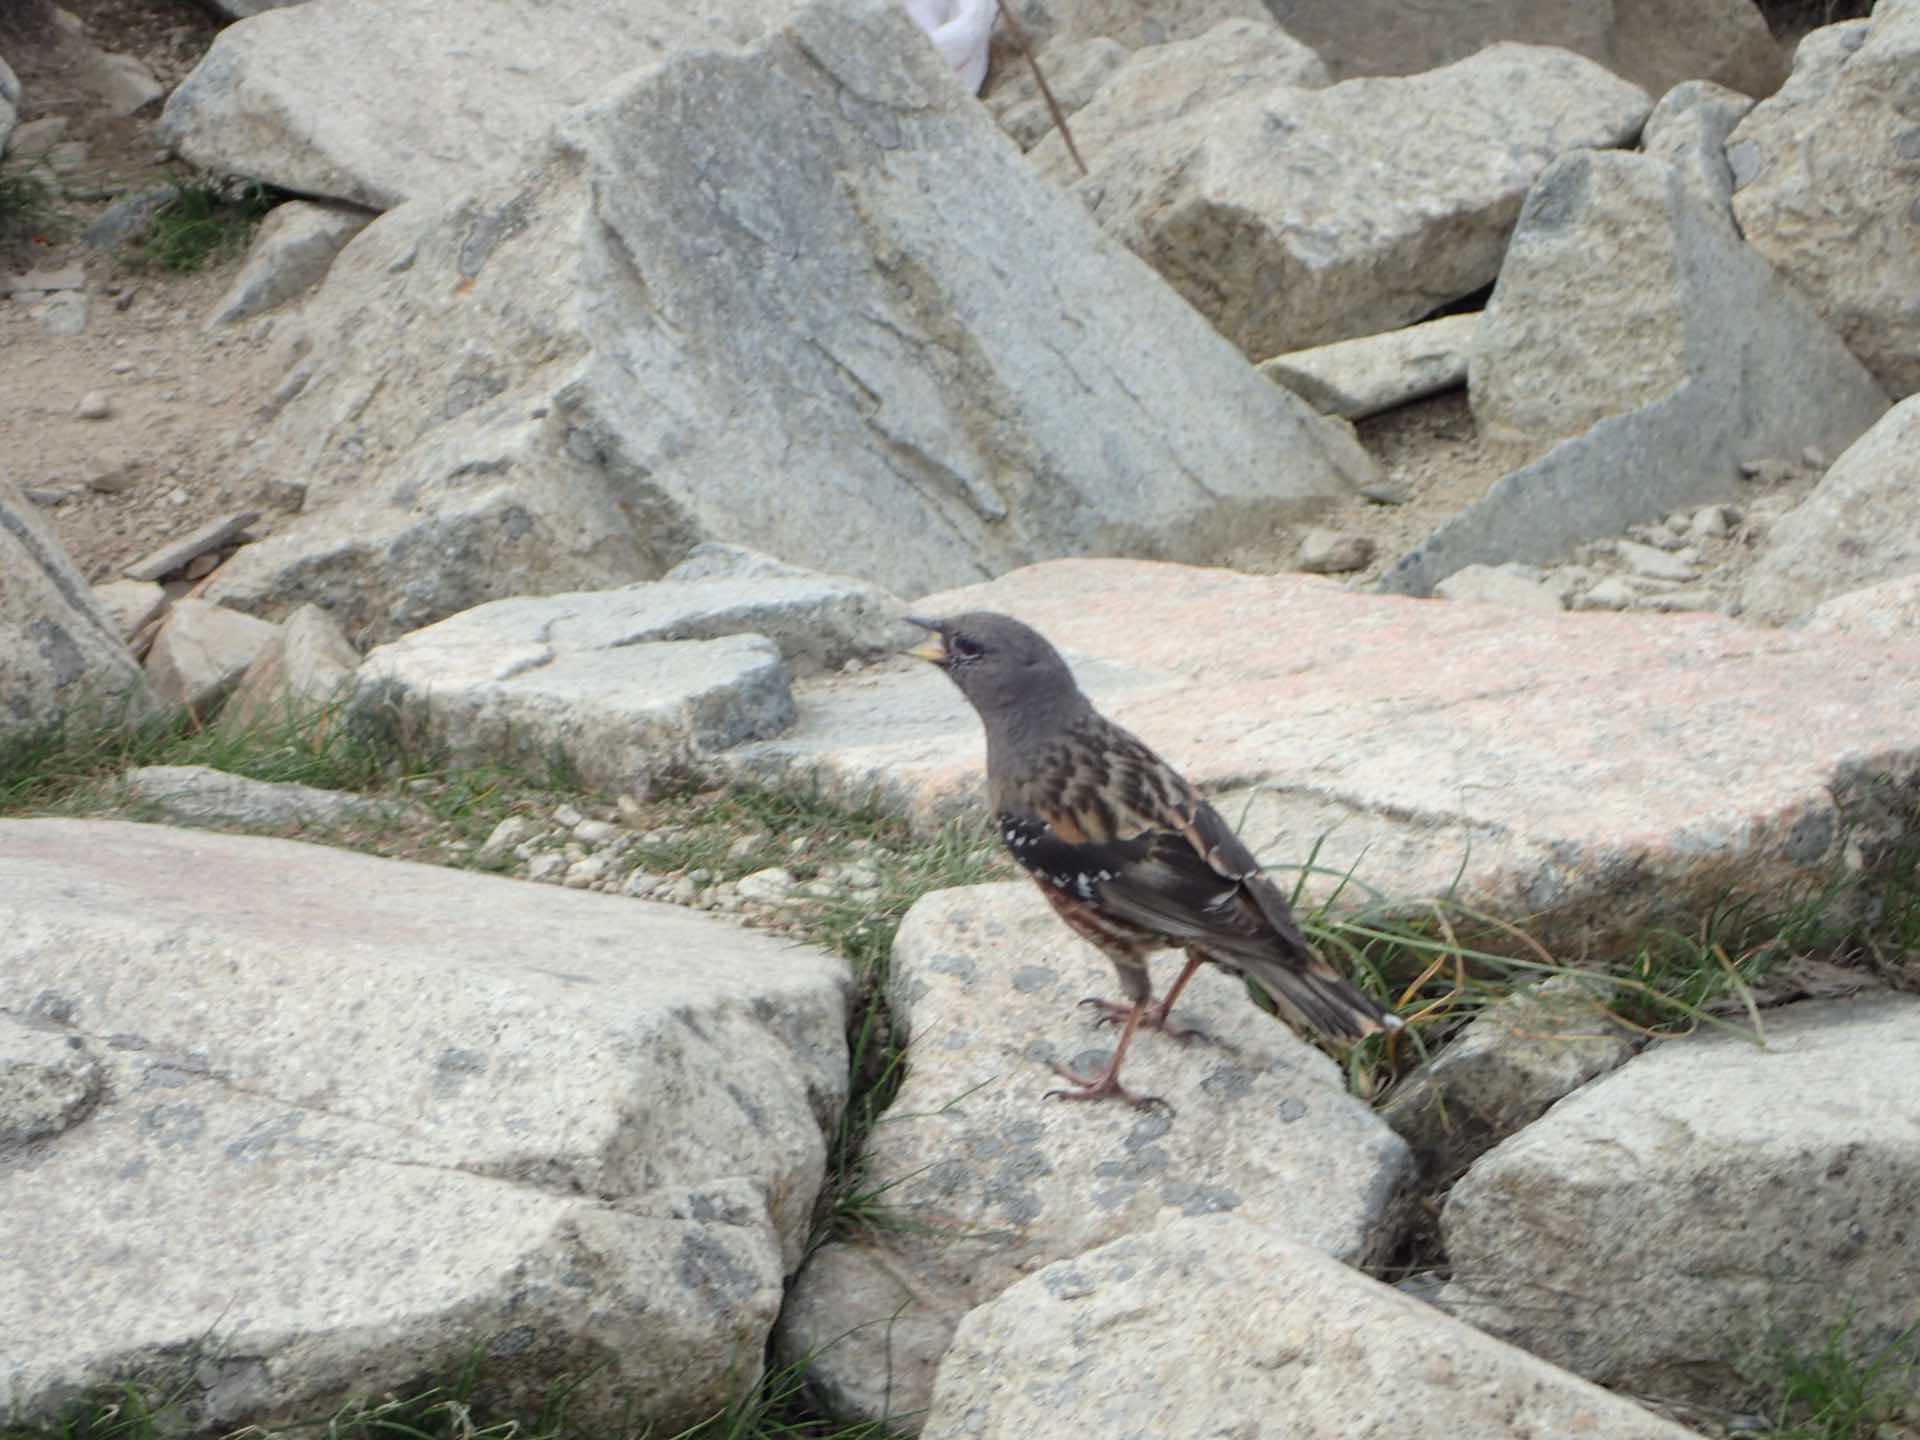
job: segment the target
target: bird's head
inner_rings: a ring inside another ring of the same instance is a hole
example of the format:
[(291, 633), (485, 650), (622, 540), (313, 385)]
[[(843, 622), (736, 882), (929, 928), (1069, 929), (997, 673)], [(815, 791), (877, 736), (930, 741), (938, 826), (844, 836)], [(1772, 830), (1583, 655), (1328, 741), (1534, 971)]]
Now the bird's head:
[(1040, 713), (1081, 699), (1070, 670), (1056, 649), (1032, 628), (1006, 615), (981, 611), (940, 619), (909, 618), (909, 622), (930, 631), (929, 638), (905, 652), (943, 669), (989, 724), (1018, 712)]

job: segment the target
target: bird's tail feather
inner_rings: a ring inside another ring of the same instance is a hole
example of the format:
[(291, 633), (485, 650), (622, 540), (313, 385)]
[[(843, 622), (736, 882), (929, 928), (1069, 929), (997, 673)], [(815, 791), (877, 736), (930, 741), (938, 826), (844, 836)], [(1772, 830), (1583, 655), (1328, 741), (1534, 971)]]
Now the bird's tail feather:
[(1400, 1029), (1403, 1021), (1317, 959), (1301, 971), (1277, 964), (1255, 966), (1236, 956), (1239, 967), (1272, 999), (1284, 1019), (1311, 1027), (1331, 1039), (1352, 1043), (1374, 1034)]

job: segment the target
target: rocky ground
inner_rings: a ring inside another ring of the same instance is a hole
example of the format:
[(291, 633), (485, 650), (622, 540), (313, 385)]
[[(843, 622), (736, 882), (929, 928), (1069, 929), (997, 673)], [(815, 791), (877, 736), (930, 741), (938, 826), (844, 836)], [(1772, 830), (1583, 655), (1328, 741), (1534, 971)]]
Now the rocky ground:
[[(157, 105), (119, 119), (76, 79), (58, 32), (43, 26), (12, 34), (5, 50), (26, 91), (22, 121), (63, 119), (42, 155), (10, 158), (9, 169), (46, 179), (57, 197), (58, 220), (6, 258), (6, 270), (78, 270), (89, 299), (84, 330), (50, 334), (38, 304), (0, 304), (0, 447), (10, 476), (36, 499), (84, 575), (99, 584), (158, 547), (240, 507), (262, 511), (250, 535), (270, 535), (283, 513), (285, 490), (246, 463), (254, 432), (288, 360), (275, 346), (273, 317), (209, 331), (205, 325), (243, 253), (237, 247), (190, 274), (168, 272), (142, 260), (136, 247), (90, 248), (80, 237), (116, 197), (194, 178), (150, 134)], [(1325, 519), (1326, 528), (1358, 541), (1359, 566), (1344, 571), (1356, 584), (1370, 581), (1530, 455), (1482, 439), (1462, 390), (1360, 421), (1358, 435), (1379, 464), (1395, 504), (1355, 498)], [(1596, 546), (1549, 587), (1574, 596), (1613, 576), (1603, 608), (1721, 608), (1734, 593), (1766, 519), (1804, 497), (1826, 457), (1784, 457), (1757, 480), (1751, 507), (1734, 507), (1721, 533), (1694, 535), (1691, 514), (1636, 538), (1670, 550), (1676, 537), (1696, 550), (1675, 569)], [(217, 30), (204, 11), (184, 0), (93, 0), (73, 7), (99, 49), (135, 56), (165, 86), (190, 70)], [(1302, 535), (1260, 538), (1236, 558), (1239, 568), (1271, 573), (1300, 565)], [(1811, 12), (1788, 28), (1818, 22)], [(1675, 579), (1690, 570), (1711, 579)]]

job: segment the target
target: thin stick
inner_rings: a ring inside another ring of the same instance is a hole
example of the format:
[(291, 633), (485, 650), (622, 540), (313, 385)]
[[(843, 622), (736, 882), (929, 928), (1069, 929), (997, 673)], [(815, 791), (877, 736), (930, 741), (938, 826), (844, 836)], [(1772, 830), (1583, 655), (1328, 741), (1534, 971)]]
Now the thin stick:
[(1083, 176), (1090, 173), (1076, 146), (1065, 116), (1046, 81), (1036, 56), (1022, 28), (1014, 17), (1008, 0), (997, 0), (998, 9), (1006, 24), (1010, 35), (1030, 66), (1053, 121), (1060, 132), (1072, 158)]

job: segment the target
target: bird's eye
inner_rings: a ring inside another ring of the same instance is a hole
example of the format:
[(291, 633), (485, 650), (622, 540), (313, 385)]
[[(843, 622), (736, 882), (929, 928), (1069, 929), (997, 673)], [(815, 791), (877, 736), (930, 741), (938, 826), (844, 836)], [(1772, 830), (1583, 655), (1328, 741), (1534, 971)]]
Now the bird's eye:
[(968, 660), (977, 659), (983, 652), (979, 642), (963, 635), (955, 634), (948, 640), (948, 648), (958, 660)]

